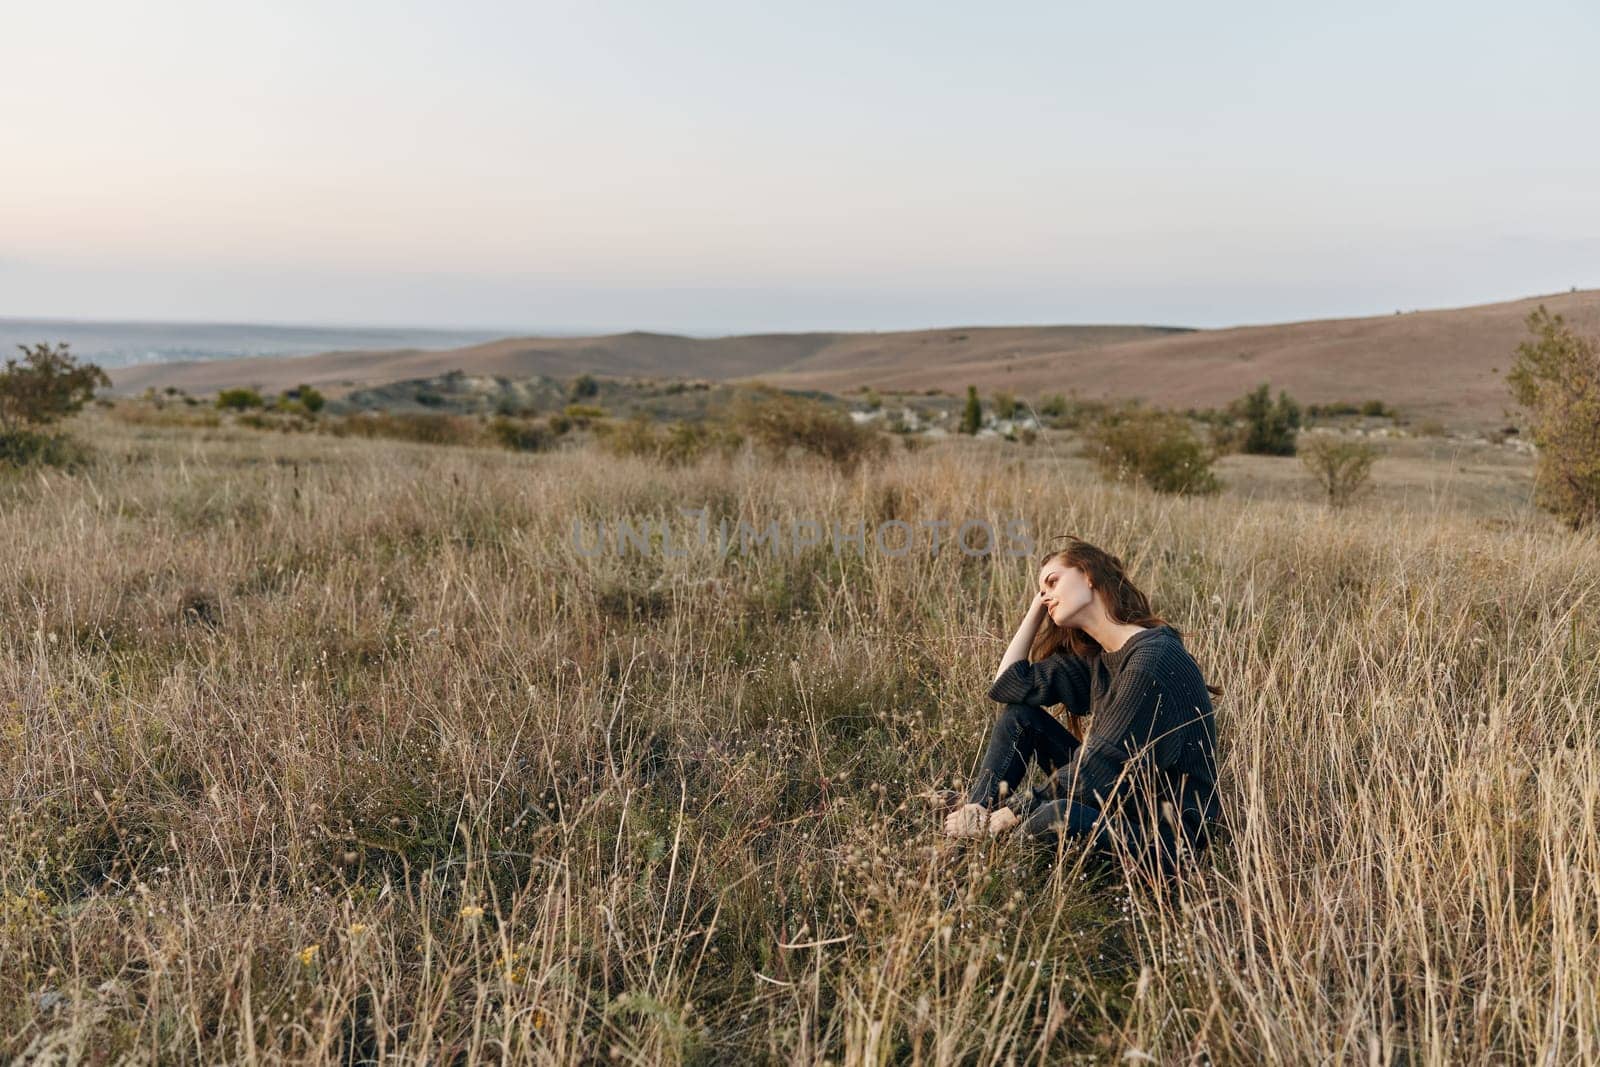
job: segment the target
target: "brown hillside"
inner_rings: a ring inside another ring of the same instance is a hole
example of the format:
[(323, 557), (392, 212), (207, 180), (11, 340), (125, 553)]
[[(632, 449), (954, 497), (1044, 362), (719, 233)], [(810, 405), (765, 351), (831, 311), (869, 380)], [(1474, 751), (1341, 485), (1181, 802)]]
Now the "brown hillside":
[(1008, 389), (1026, 397), (1074, 390), (1083, 398), (1143, 398), (1153, 404), (1182, 408), (1220, 404), (1265, 381), (1305, 402), (1376, 399), (1452, 425), (1483, 425), (1499, 421), (1510, 400), (1503, 378), (1517, 344), (1526, 337), (1524, 317), (1540, 301), (1588, 334), (1600, 334), (1600, 291), (1590, 290), (1497, 304), (1395, 315), (1209, 330), (1129, 326), (986, 327), (894, 332), (747, 335), (708, 339), (640, 332), (581, 338), (515, 338), (458, 349), (336, 352), (297, 358), (275, 357), (137, 366), (112, 371), (116, 393), (174, 386), (198, 393), (244, 384), (275, 392), (305, 381), (336, 395), (350, 388), (441, 375), (455, 368), (476, 375), (571, 377), (585, 372), (606, 376), (693, 377), (845, 392), (867, 385), (886, 391)]
[(1518, 344), (1527, 337), (1524, 319), (1540, 302), (1588, 335), (1600, 335), (1600, 291), (1588, 290), (1490, 305), (1395, 315), (1187, 332), (1072, 351), (1017, 352), (964, 361), (926, 362), (911, 356), (895, 365), (842, 365), (832, 358), (840, 345), (762, 380), (781, 386), (839, 391), (865, 384), (883, 390), (919, 390), (936, 386), (954, 392), (971, 384), (986, 392), (1002, 388), (1030, 397), (1076, 389), (1082, 398), (1143, 398), (1154, 404), (1178, 408), (1220, 405), (1265, 381), (1307, 403), (1378, 398), (1420, 418), (1434, 417), (1450, 425), (1482, 425), (1499, 421), (1510, 400), (1504, 378)]
[(583, 373), (614, 376), (690, 377), (723, 380), (756, 377), (802, 366), (814, 371), (878, 368), (890, 372), (909, 366), (955, 366), (1015, 351), (1037, 354), (1073, 351), (1119, 341), (1167, 335), (1171, 330), (1134, 326), (1060, 326), (983, 328), (877, 333), (820, 333), (745, 335), (706, 339), (644, 332), (594, 337), (514, 338), (451, 350), (342, 351), (302, 357), (270, 357), (144, 365), (113, 370), (114, 392), (128, 394), (174, 386), (199, 393), (246, 385), (274, 392), (303, 383), (329, 389), (438, 376), (456, 368), (473, 375), (570, 377)]

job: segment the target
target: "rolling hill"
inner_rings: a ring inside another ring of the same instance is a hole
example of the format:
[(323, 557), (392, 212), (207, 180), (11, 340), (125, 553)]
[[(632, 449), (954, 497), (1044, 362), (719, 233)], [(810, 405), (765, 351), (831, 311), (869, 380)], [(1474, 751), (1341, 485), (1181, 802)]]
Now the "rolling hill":
[(1518, 343), (1526, 337), (1524, 318), (1541, 302), (1587, 334), (1600, 334), (1600, 290), (1586, 290), (1487, 305), (1379, 316), (1206, 330), (1140, 326), (1036, 326), (956, 328), (920, 331), (746, 335), (707, 339), (643, 332), (580, 338), (513, 338), (456, 349), (334, 352), (304, 357), (275, 357), (139, 366), (113, 372), (114, 392), (128, 394), (172, 385), (198, 394), (244, 384), (275, 392), (305, 382), (336, 395), (353, 388), (437, 375), (453, 370), (506, 377), (598, 375), (699, 378), (841, 392), (869, 386), (885, 391), (964, 390), (970, 383), (986, 393), (1003, 388), (1024, 396), (1075, 392), (1083, 398), (1141, 397), (1149, 403), (1180, 408), (1220, 404), (1265, 381), (1305, 402), (1378, 398), (1417, 417), (1438, 419), (1450, 426), (1498, 423), (1510, 401), (1503, 378)]

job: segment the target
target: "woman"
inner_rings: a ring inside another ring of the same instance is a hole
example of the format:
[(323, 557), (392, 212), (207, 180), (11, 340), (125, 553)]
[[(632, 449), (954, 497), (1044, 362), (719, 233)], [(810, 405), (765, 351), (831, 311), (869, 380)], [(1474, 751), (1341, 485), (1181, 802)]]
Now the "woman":
[[(1095, 848), (1123, 848), (1141, 862), (1154, 858), (1170, 874), (1183, 852), (1203, 850), (1220, 809), (1216, 795), (1215, 732), (1210, 696), (1223, 691), (1207, 684), (1178, 631), (1151, 611), (1146, 597), (1127, 577), (1120, 559), (1078, 538), (1069, 536), (1067, 546), (1047, 555), (1038, 572), (1039, 589), (1003, 657), (988, 696), (1003, 705), (966, 803), (949, 814), (945, 832), (957, 837), (1000, 835), (1019, 827), (1024, 836), (1054, 842), (1060, 838), (1087, 839)], [(1050, 776), (1037, 789), (1016, 791), (1031, 758)], [(1059, 704), (1067, 709), (1067, 726), (1044, 709)]]

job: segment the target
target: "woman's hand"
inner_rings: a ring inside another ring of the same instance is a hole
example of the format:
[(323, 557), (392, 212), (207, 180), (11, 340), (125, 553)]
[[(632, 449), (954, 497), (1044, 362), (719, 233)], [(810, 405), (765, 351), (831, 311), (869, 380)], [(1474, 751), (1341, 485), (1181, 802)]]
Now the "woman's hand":
[(989, 814), (987, 824), (987, 831), (990, 837), (997, 837), (1018, 825), (1022, 820), (1011, 808), (1001, 807)]
[(980, 838), (984, 835), (988, 815), (985, 805), (975, 803), (968, 803), (950, 812), (945, 821), (944, 832), (950, 836), (960, 838)]

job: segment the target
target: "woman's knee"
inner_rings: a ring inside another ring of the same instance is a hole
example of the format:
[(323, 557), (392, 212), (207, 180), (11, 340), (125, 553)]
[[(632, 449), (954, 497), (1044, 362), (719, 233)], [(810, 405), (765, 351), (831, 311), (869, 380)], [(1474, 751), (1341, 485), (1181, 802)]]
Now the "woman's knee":
[(1040, 805), (1023, 820), (1019, 830), (1027, 838), (1038, 841), (1054, 841), (1057, 837), (1064, 836), (1066, 802), (1051, 802)]

